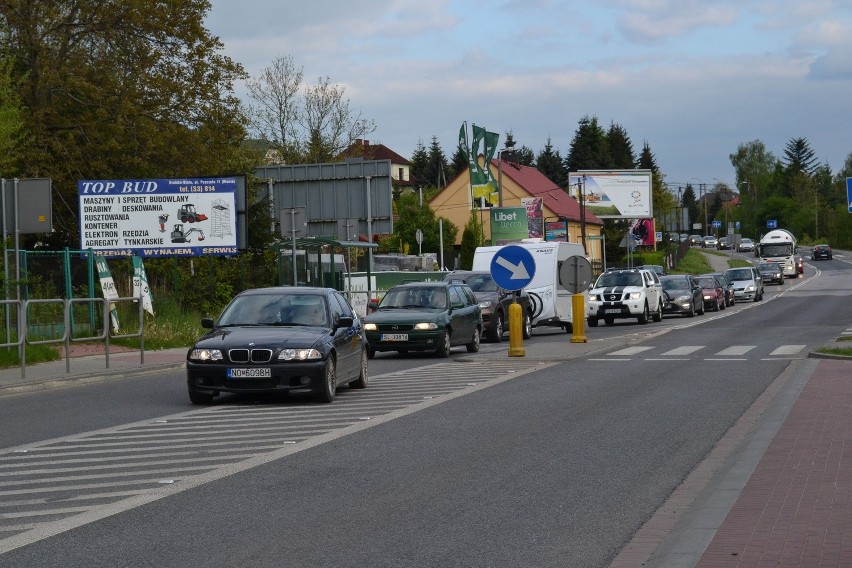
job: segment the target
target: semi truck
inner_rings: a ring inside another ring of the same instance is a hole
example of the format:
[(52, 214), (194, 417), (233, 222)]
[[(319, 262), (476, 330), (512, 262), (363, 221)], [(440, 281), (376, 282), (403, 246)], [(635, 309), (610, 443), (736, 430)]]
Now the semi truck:
[(757, 247), (756, 254), (763, 262), (781, 263), (782, 271), (785, 277), (793, 278), (798, 277), (798, 269), (795, 257), (797, 246), (796, 240), (794, 236), (791, 232), (784, 229), (775, 229), (766, 233), (760, 240)]

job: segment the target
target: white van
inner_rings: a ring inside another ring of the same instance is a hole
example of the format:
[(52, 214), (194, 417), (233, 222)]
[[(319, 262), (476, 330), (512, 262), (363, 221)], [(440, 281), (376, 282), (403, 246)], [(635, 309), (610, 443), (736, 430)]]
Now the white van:
[[(559, 273), (562, 263), (571, 256), (586, 256), (581, 244), (552, 241), (544, 241), (540, 239), (525, 239), (520, 242), (511, 244), (527, 249), (531, 254), (535, 262), (535, 272), (534, 276), (524, 291), (529, 294), (533, 310), (532, 319), (533, 327), (542, 326), (560, 327), (572, 333), (572, 294), (559, 284)], [(472, 270), (490, 272), (493, 257), (504, 246), (485, 246), (477, 248), (474, 254)]]

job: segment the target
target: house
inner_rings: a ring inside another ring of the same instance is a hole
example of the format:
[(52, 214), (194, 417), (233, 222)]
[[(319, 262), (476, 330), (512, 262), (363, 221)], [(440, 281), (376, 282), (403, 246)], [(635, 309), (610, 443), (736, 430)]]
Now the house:
[(391, 171), (392, 185), (395, 195), (407, 189), (414, 190), (417, 182), (411, 178), (411, 162), (397, 153), (382, 144), (370, 144), (369, 140), (357, 139), (341, 154), (340, 159), (361, 157), (366, 160), (389, 160), (391, 164)]
[[(579, 202), (535, 168), (503, 160), (493, 159), (490, 166), (493, 176), (502, 187), (502, 207), (521, 207), (525, 198), (541, 198), (543, 224), (553, 240), (565, 240), (565, 234), (569, 242), (581, 243), (584, 223), (586, 236), (586, 250), (591, 259), (603, 259), (603, 241), (600, 237), (603, 227), (603, 221), (587, 210), (582, 223)], [(470, 184), (470, 171), (466, 170), (460, 174), (429, 202), (436, 216), (447, 218), (460, 229), (467, 224), (471, 211), (480, 212), (486, 240), (490, 242), (491, 234), (489, 207), (487, 203), (483, 209), (472, 198)], [(458, 233), (456, 245), (460, 244), (462, 231)]]

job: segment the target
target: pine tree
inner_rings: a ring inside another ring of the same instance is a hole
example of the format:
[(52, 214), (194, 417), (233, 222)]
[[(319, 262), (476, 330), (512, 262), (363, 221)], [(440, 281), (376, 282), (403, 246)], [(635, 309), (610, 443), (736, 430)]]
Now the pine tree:
[(460, 246), (460, 268), (463, 270), (471, 270), (475, 251), (477, 247), (482, 245), (484, 241), (483, 227), (477, 216), (478, 212), (476, 210), (472, 210), (468, 221), (464, 228)]
[(599, 124), (597, 117), (584, 116), (579, 123), (565, 160), (565, 167), (570, 172), (575, 172), (580, 170), (601, 169), (610, 169), (613, 163), (608, 147), (606, 134)]
[(783, 163), (787, 172), (797, 172), (801, 171), (809, 175), (813, 174), (817, 167), (817, 160), (814, 152), (806, 138), (796, 138), (789, 141), (785, 147)]
[(550, 138), (548, 138), (545, 148), (540, 152), (536, 161), (536, 168), (556, 185), (564, 186), (567, 182), (568, 175), (565, 169), (564, 163), (558, 151), (554, 149)]
[(427, 187), (443, 188), (446, 184), (448, 177), (449, 165), (445, 155), (441, 147), (437, 137), (433, 135), (428, 155), (428, 176), (425, 183)]
[(607, 133), (607, 141), (612, 161), (613, 167), (617, 169), (634, 169), (636, 166), (636, 160), (631, 141), (625, 129), (619, 124), (612, 122)]

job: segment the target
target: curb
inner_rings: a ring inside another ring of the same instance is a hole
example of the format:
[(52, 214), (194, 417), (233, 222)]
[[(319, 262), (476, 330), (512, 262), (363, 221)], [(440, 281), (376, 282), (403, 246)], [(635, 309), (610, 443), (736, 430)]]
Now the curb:
[(100, 383), (132, 377), (139, 377), (153, 374), (163, 371), (175, 371), (184, 367), (186, 363), (169, 363), (153, 366), (130, 369), (112, 370), (108, 369), (94, 373), (90, 372), (84, 374), (80, 373), (63, 377), (44, 379), (38, 379), (20, 384), (7, 386), (0, 386), (0, 397), (33, 392), (38, 392), (66, 388), (73, 385)]

